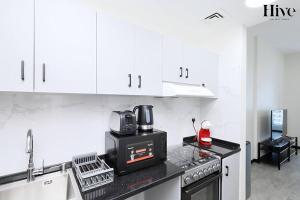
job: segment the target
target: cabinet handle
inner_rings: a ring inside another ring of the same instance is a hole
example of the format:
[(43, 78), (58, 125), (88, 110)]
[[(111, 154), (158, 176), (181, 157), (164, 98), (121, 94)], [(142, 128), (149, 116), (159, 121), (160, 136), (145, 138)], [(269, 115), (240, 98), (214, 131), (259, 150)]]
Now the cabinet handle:
[(138, 76), (139, 82), (138, 88), (141, 88), (142, 80), (141, 75)]
[(189, 70), (190, 69), (186, 68), (186, 77), (184, 78), (189, 78)]
[(227, 166), (225, 166), (226, 170), (226, 172), (225, 176), (229, 176), (229, 167)]
[(132, 85), (131, 74), (128, 74), (129, 80), (128, 88), (129, 87), (133, 86)]
[(184, 76), (183, 75), (183, 69), (184, 68), (180, 67), (180, 77)]
[(25, 79), (25, 70), (24, 72), (25, 68), (24, 70), (25, 66), (24, 60), (22, 60), (21, 63), (21, 80), (24, 81)]
[(43, 82), (47, 81), (46, 80), (46, 66), (44, 62), (43, 64)]

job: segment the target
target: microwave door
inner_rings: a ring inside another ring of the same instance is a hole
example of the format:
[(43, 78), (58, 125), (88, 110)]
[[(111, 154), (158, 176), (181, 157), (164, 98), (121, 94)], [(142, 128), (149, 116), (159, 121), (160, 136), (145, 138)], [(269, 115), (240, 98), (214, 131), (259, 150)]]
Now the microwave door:
[(219, 173), (218, 174), (214, 174), (207, 177), (193, 184), (182, 189), (182, 200), (220, 200), (220, 195), (221, 197), (220, 190), (220, 185), (221, 181), (220, 180), (222, 175), (223, 174)]

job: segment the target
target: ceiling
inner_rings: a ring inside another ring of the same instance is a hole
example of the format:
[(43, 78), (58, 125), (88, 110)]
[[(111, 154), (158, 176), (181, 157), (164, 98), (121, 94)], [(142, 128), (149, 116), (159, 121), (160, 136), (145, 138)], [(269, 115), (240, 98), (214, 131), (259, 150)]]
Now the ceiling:
[[(248, 27), (250, 27), (266, 21), (268, 21), (269, 20), (264, 17), (263, 16), (263, 11), (264, 13), (263, 7), (254, 8), (250, 8), (245, 5), (245, 0), (212, 0), (218, 2), (218, 6), (222, 8), (231, 15), (234, 20), (238, 21)], [(287, 7), (300, 8), (300, 1), (298, 0), (279, 0), (273, 3), (277, 4), (281, 7)]]
[[(278, 43), (278, 47), (285, 52), (293, 51), (300, 48), (297, 42), (299, 30), (299, 20), (294, 20), (277, 22), (271, 21), (263, 16), (263, 8), (248, 8), (245, 4), (245, 0), (90, 0), (96, 2), (101, 9), (107, 10), (117, 15), (122, 15), (122, 18), (126, 17), (133, 22), (147, 27), (163, 33), (170, 34), (175, 33), (186, 38), (209, 38), (216, 33), (222, 33), (223, 30), (229, 29), (232, 24), (241, 24), (248, 28), (255, 26), (260, 34), (267, 38), (272, 42)], [(298, 15), (300, 15), (300, 0), (279, 0), (275, 3), (283, 7), (290, 7), (299, 8)], [(223, 19), (204, 20), (204, 18), (218, 11), (220, 14), (225, 15)]]

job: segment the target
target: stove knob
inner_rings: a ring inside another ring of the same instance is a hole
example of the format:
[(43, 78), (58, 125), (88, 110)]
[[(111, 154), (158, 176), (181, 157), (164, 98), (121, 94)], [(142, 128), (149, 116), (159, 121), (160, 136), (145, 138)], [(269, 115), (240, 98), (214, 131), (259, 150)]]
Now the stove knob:
[(199, 178), (202, 178), (204, 175), (202, 171), (200, 171), (198, 172)]
[(186, 184), (190, 184), (192, 181), (192, 180), (188, 175), (184, 180), (184, 181)]
[(207, 169), (204, 169), (203, 172), (205, 175), (209, 172), (208, 171)]
[(196, 180), (198, 180), (199, 179), (199, 175), (196, 173), (193, 174), (193, 179)]

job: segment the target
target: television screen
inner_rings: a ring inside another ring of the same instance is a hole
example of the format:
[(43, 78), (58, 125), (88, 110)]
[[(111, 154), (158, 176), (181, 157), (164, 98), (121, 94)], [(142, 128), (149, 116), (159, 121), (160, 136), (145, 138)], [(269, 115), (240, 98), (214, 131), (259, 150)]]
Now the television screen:
[(285, 109), (281, 109), (279, 110), (272, 110), (271, 113), (271, 134), (272, 140), (275, 140), (287, 135), (287, 110)]

